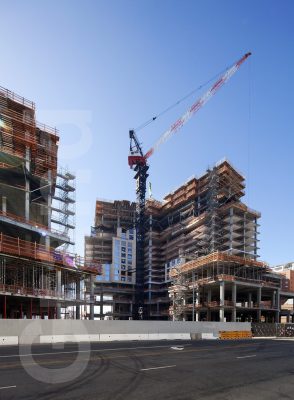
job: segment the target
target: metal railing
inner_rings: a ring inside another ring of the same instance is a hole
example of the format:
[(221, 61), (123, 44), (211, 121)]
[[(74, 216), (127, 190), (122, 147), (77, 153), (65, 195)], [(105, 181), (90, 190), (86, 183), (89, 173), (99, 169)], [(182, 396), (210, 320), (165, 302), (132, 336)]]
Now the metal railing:
[(41, 223), (34, 221), (30, 220), (26, 220), (24, 217), (18, 216), (14, 214), (7, 212), (1, 211), (0, 209), (0, 216), (2, 216), (9, 219), (13, 222), (14, 221), (27, 224), (35, 228), (47, 231), (48, 232), (59, 235), (60, 236), (66, 236), (67, 238), (67, 235), (62, 233), (62, 231), (50, 228), (47, 226), (41, 224)]
[(0, 86), (0, 95), (1, 95), (27, 107), (32, 108), (30, 109), (35, 109), (35, 103), (13, 92), (7, 89)]
[(46, 262), (55, 265), (61, 266), (74, 271), (78, 271), (101, 274), (102, 270), (101, 264), (97, 261), (94, 260), (90, 263), (86, 263), (83, 257), (73, 254), (57, 250), (53, 248), (47, 248), (46, 246), (32, 242), (27, 241), (5, 235), (0, 232), (0, 253), (7, 254), (32, 259), (37, 261)]

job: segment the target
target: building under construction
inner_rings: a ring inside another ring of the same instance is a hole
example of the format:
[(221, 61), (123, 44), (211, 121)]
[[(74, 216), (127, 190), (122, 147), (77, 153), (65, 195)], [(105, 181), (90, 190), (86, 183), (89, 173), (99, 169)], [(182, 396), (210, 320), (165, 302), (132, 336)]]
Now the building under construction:
[[(194, 177), (165, 197), (162, 202), (150, 199), (146, 202), (144, 230), (144, 289), (145, 319), (182, 319), (244, 320), (251, 318), (251, 309), (256, 310), (253, 319), (261, 318), (261, 314), (265, 309), (267, 319), (277, 319), (279, 296), (280, 278), (270, 272), (266, 264), (258, 261), (258, 221), (260, 213), (249, 208), (241, 201), (245, 188), (244, 177), (225, 159), (198, 178)], [(135, 204), (127, 201), (96, 201), (95, 221), (91, 236), (85, 238), (85, 260), (91, 263), (93, 259), (100, 259), (103, 265), (103, 275), (98, 278), (95, 286), (96, 306), (95, 317), (102, 319), (106, 317), (122, 319), (132, 317), (135, 291), (135, 265), (134, 248), (128, 240), (134, 241)], [(204, 281), (216, 276), (227, 276), (229, 280), (224, 288), (222, 281), (215, 282), (206, 293), (204, 289)], [(189, 270), (188, 274), (174, 274), (179, 268), (183, 271), (199, 260), (205, 261), (197, 271)], [(185, 309), (181, 301), (183, 295), (178, 289), (185, 290)], [(238, 288), (233, 281), (233, 275), (239, 276)], [(190, 278), (195, 280), (195, 289), (189, 283)], [(199, 290), (201, 281), (202, 293), (195, 291)], [(224, 293), (219, 299), (221, 289)], [(178, 283), (184, 279), (185, 284)]]
[[(244, 193), (244, 177), (225, 160), (210, 170), (200, 178), (191, 180), (185, 185), (166, 198), (166, 203), (162, 206), (170, 209), (167, 214), (172, 222), (170, 226), (165, 228), (165, 234), (169, 239), (164, 247), (166, 254), (173, 254), (171, 258), (181, 257), (179, 265), (173, 267), (168, 271), (172, 280), (172, 285), (169, 290), (171, 302), (170, 313), (174, 320), (239, 321), (263, 321), (272, 322), (279, 322), (281, 277), (270, 269), (267, 264), (258, 260), (258, 220), (261, 214), (249, 208), (240, 201)], [(173, 253), (177, 247), (179, 254)]]
[(227, 160), (218, 163), (199, 178), (193, 178), (165, 197), (163, 202), (148, 200), (146, 205), (145, 256), (145, 303), (148, 309), (149, 318), (197, 320), (232, 321), (259, 320), (274, 321), (279, 319), (281, 277), (270, 270), (265, 263), (258, 261), (258, 233), (260, 213), (247, 207), (240, 199), (244, 196), (245, 182), (244, 178)]
[(34, 103), (4, 88), (0, 88), (0, 315), (4, 318), (63, 318), (71, 317), (80, 318), (80, 305), (91, 304), (91, 315), (93, 319), (93, 284), (94, 278), (100, 271), (98, 263), (93, 260), (91, 264), (86, 264), (82, 258), (68, 251), (73, 242), (75, 192), (75, 176), (66, 170), (57, 170), (58, 133), (55, 129), (36, 122)]
[(96, 278), (95, 287), (95, 303), (94, 310), (95, 318), (100, 319), (131, 319), (133, 314), (133, 308), (135, 292), (136, 274), (136, 233), (134, 228), (135, 222), (135, 204), (125, 200), (121, 201), (115, 201), (97, 200), (96, 204), (94, 226), (91, 230), (91, 235), (85, 237), (85, 261), (91, 263), (96, 259), (101, 260), (102, 266), (102, 274)]

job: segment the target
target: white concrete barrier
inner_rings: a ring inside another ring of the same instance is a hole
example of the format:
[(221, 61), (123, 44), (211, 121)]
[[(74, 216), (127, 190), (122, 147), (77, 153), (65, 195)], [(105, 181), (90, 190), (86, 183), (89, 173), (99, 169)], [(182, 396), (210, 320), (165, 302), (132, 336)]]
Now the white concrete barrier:
[(205, 339), (211, 339), (218, 336), (219, 331), (250, 331), (251, 327), (250, 323), (211, 322), (173, 321), (100, 321), (78, 320), (0, 320), (0, 344), (5, 345), (14, 344), (18, 344), (45, 343), (83, 342), (88, 341), (97, 342), (101, 341), (156, 340), (176, 340)]
[(99, 334), (85, 335), (81, 334), (83, 335), (40, 335), (40, 343), (43, 344), (47, 344), (71, 342), (77, 343), (82, 342), (96, 342), (100, 341), (100, 336)]
[(158, 333), (152, 334), (154, 333), (149, 333), (148, 338), (148, 340), (191, 340), (190, 333)]
[(201, 336), (202, 339), (206, 339), (210, 340), (213, 339), (217, 339), (219, 338), (218, 334), (210, 333), (202, 333)]
[(18, 345), (19, 341), (18, 338), (18, 336), (0, 336), (0, 345)]
[(112, 334), (100, 334), (100, 341), (121, 341), (140, 340), (148, 340), (148, 334), (141, 333), (143, 334), (137, 333), (128, 333), (114, 334), (110, 333)]

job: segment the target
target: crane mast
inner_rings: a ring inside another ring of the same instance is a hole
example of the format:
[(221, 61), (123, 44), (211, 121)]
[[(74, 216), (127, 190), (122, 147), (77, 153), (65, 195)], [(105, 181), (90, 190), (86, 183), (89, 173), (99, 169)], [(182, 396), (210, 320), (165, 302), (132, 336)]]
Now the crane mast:
[(252, 53), (246, 53), (217, 80), (180, 118), (173, 124), (169, 128), (148, 151), (145, 155), (134, 130), (129, 130), (130, 144), (130, 151), (128, 159), (128, 163), (131, 169), (135, 170), (136, 190), (136, 269), (136, 280), (135, 305), (133, 308), (133, 319), (143, 319), (148, 318), (144, 304), (144, 248), (145, 226), (145, 207), (146, 185), (149, 166), (147, 162), (148, 158), (165, 142), (188, 122), (192, 116), (210, 100), (214, 95), (235, 73), (243, 63)]
[(134, 130), (129, 130), (130, 144), (130, 149), (129, 164), (132, 169), (134, 169), (135, 173), (134, 179), (136, 180), (136, 217), (135, 221), (136, 231), (136, 278), (135, 301), (135, 305), (133, 308), (133, 319), (144, 319), (146, 316), (144, 305), (144, 237), (145, 239), (144, 231), (145, 207), (146, 185), (149, 167), (143, 154), (143, 152)]

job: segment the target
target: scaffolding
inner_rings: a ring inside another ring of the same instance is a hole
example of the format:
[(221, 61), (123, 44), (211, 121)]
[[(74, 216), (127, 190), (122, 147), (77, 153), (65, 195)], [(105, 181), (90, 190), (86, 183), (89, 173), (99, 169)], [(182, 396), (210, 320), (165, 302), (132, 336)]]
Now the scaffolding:
[[(146, 212), (145, 265), (146, 277), (148, 272), (148, 289), (145, 294), (149, 304), (154, 304), (153, 300), (156, 295), (156, 290), (162, 291), (162, 296), (165, 297), (170, 283), (163, 266), (179, 258), (192, 259), (199, 259), (217, 251), (221, 251), (233, 256), (258, 260), (258, 220), (260, 213), (249, 208), (241, 202), (245, 187), (244, 178), (227, 160), (222, 160), (199, 177), (192, 177), (177, 189), (165, 196), (163, 202), (159, 202), (152, 199), (146, 201)], [(160, 310), (165, 311), (161, 304)]]
[(60, 230), (61, 230), (63, 235), (69, 238), (67, 242), (62, 246), (66, 251), (70, 245), (74, 245), (75, 239), (74, 240), (75, 224), (75, 195), (76, 191), (75, 184), (75, 175), (70, 172), (66, 169), (62, 169), (60, 168), (57, 173), (55, 188), (55, 192), (53, 198), (53, 202), (51, 208), (52, 212), (51, 217), (51, 223)]
[[(281, 277), (277, 274), (273, 274), (267, 264), (262, 262), (230, 255), (220, 252), (215, 253), (184, 263), (177, 268), (171, 270), (172, 285), (169, 290), (173, 303), (170, 309), (171, 314), (181, 319), (198, 320), (201, 314), (206, 320), (219, 320), (223, 321), (225, 317), (232, 321), (236, 321), (237, 315), (260, 321), (262, 312), (268, 320), (278, 319), (279, 305), (279, 292), (281, 284)], [(180, 285), (179, 282), (184, 282), (184, 288)]]

